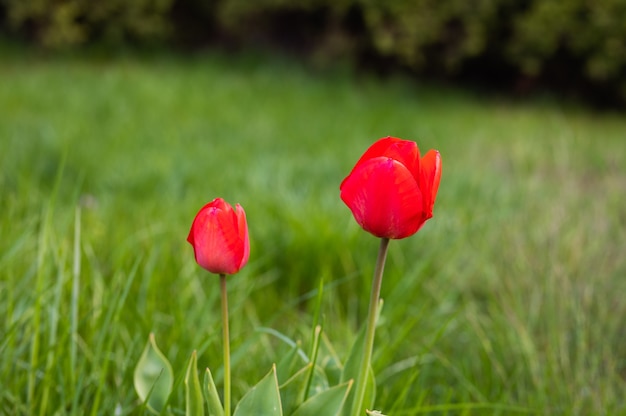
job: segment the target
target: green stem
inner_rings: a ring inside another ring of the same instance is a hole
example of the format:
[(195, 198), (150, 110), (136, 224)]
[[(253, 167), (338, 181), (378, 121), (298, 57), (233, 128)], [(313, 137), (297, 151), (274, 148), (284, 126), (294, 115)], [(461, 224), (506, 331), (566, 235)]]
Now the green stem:
[(231, 412), (231, 385), (230, 362), (229, 331), (228, 306), (226, 284), (226, 274), (220, 274), (222, 309), (223, 344), (224, 362), (224, 404), (225, 416), (230, 416)]
[(356, 383), (355, 394), (351, 414), (354, 416), (360, 416), (368, 380), (368, 373), (370, 366), (375, 334), (376, 321), (384, 268), (389, 242), (389, 238), (382, 238), (380, 244), (371, 290), (364, 347), (363, 354), (363, 358)]

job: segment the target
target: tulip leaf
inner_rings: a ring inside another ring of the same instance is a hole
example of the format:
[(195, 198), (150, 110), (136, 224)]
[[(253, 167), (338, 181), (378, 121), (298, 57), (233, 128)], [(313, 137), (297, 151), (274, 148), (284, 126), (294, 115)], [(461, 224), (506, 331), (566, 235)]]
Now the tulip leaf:
[(327, 336), (322, 332), (321, 337), (320, 351), (319, 366), (322, 367), (330, 385), (335, 385), (340, 384), (340, 382), (343, 366), (339, 357)]
[(296, 343), (288, 353), (283, 356), (281, 360), (277, 363), (276, 368), (277, 373), (278, 383), (281, 384), (287, 381), (294, 373), (299, 360), (300, 360), (299, 356), (300, 346)]
[[(350, 380), (354, 380), (355, 384), (359, 374), (360, 366), (363, 360), (365, 332), (365, 325), (359, 332), (352, 347), (343, 369), (340, 380), (344, 383)], [(367, 382), (363, 404), (364, 408), (370, 408), (373, 406), (375, 397), (376, 390), (375, 377), (371, 365), (368, 372)], [(353, 390), (347, 399), (347, 403), (344, 414), (348, 414), (350, 412), (354, 398)]]
[(326, 375), (324, 371), (321, 367), (316, 365), (317, 366), (313, 366), (313, 370), (312, 372), (313, 376), (310, 382), (306, 391), (307, 393), (305, 400), (307, 398), (317, 394), (329, 388), (329, 383)]
[(184, 382), (185, 387), (186, 409), (185, 416), (204, 416), (204, 400), (201, 386), (197, 371), (197, 356), (196, 351), (193, 351), (188, 365)]
[(308, 416), (331, 415), (339, 415), (346, 402), (346, 399), (353, 383), (352, 380), (328, 389), (312, 397), (307, 400), (293, 412), (291, 416)]
[(305, 401), (309, 397), (310, 393), (311, 386), (315, 372), (316, 367), (316, 363), (319, 351), (320, 340), (320, 336), (322, 329), (321, 325), (316, 325), (314, 332), (313, 345), (311, 353), (311, 361), (313, 365), (310, 369), (310, 372), (308, 377), (307, 384), (305, 391)]
[(275, 364), (269, 373), (250, 390), (245, 394), (235, 409), (234, 416), (248, 416), (252, 415), (259, 416), (282, 416), (281, 399), (277, 379)]
[(224, 409), (221, 402), (211, 373), (207, 367), (204, 378), (204, 387), (203, 389), (208, 406), (208, 416), (224, 416)]
[(309, 373), (309, 369), (312, 365), (311, 362), (297, 372), (284, 383), (280, 387), (281, 401), (284, 414), (291, 415), (292, 413), (303, 401)]
[(374, 405), (376, 393), (376, 384), (374, 372), (371, 366), (370, 366), (368, 371), (367, 384), (364, 397), (363, 406), (366, 408), (372, 408)]
[(166, 406), (173, 387), (173, 370), (169, 362), (165, 356), (157, 347), (154, 334), (151, 333), (147, 344), (138, 362), (134, 372), (134, 385), (138, 395), (145, 404), (149, 410), (157, 414), (162, 412)]

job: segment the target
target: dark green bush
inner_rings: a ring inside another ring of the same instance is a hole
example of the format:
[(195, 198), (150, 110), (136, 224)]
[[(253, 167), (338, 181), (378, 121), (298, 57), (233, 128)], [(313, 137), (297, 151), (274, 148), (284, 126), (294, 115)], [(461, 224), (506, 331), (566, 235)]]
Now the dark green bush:
[(573, 87), (583, 85), (616, 95), (626, 102), (626, 0), (527, 0), (523, 1), (497, 0), (392, 0), (254, 0), (111, 0), (96, 2), (85, 0), (0, 0), (0, 28), (49, 47), (78, 45), (98, 41), (113, 42), (166, 40), (173, 44), (184, 43), (203, 44), (216, 41), (255, 46), (261, 44), (288, 48), (323, 62), (335, 62), (338, 58), (354, 62), (375, 61), (407, 68), (415, 73), (451, 77), (462, 76), (472, 72), (487, 81), (495, 74), (514, 83), (519, 78), (534, 81), (567, 82)]
[(560, 50), (584, 63), (584, 71), (591, 79), (604, 80), (618, 76), (624, 72), (626, 61), (626, 0), (602, 0), (591, 2), (583, 0), (570, 0), (566, 1), (534, 1), (530, 8), (514, 18), (515, 31), (509, 46), (509, 55), (525, 73), (535, 74), (541, 71), (542, 67)]
[(134, 40), (145, 40), (162, 39), (167, 36), (170, 26), (168, 14), (173, 0), (112, 0), (100, 1), (78, 0), (0, 0), (5, 9), (5, 23), (9, 31), (20, 34), (24, 37), (44, 46), (56, 48), (80, 45), (95, 41), (119, 43)]
[[(494, 75), (514, 85), (518, 79), (526, 79), (529, 85), (544, 82), (560, 83), (571, 89), (591, 89), (596, 95), (603, 93), (613, 97), (595, 96), (596, 99), (619, 99), (626, 103), (626, 0), (601, 0), (594, 2), (583, 0), (536, 0), (513, 2), (506, 0), (479, 0), (472, 2), (461, 0), (390, 0), (309, 0), (297, 2), (285, 0), (224, 0), (218, 3), (217, 18), (225, 34), (244, 41), (256, 41), (263, 34), (278, 43), (285, 42), (285, 38), (294, 37), (302, 48), (312, 50), (317, 58), (333, 61), (339, 52), (356, 61), (363, 55), (407, 68), (414, 72), (454, 77), (482, 67), (485, 71), (476, 71), (488, 83)], [(288, 33), (279, 29), (289, 27)]]
[(376, 50), (381, 54), (397, 58), (404, 64), (417, 69), (425, 69), (434, 64), (448, 71), (455, 71), (461, 67), (465, 59), (482, 54), (485, 50), (498, 16), (498, 5), (496, 1), (482, 0), (471, 2), (460, 0), (443, 1), (431, 0), (403, 0), (394, 2), (372, 1), (363, 1), (363, 14), (368, 33)]
[[(328, 42), (329, 38), (338, 41), (342, 40), (336, 33), (340, 31), (344, 38), (351, 38), (351, 44), (359, 44), (361, 48), (351, 49), (352, 53), (367, 51), (416, 70), (423, 70), (436, 65), (452, 72), (460, 68), (465, 59), (479, 55), (484, 52), (494, 25), (497, 21), (498, 3), (488, 0), (480, 0), (471, 4), (462, 0), (439, 1), (435, 0), (398, 0), (394, 1), (348, 0), (339, 1), (311, 0), (292, 2), (285, 0), (263, 0), (252, 2), (241, 0), (227, 0), (220, 3), (218, 20), (223, 24), (225, 29), (234, 35), (245, 36), (250, 30), (268, 21), (276, 24), (289, 25), (288, 19), (294, 19), (296, 15), (308, 15), (316, 24), (318, 31), (314, 33), (319, 42)], [(320, 22), (320, 15), (324, 17)], [(276, 20), (282, 16), (283, 20)]]
[(544, 1), (536, 0), (530, 4), (529, 8), (521, 13), (512, 17), (514, 32), (506, 47), (506, 55), (523, 73), (533, 76), (538, 76), (551, 69), (550, 65), (555, 65), (555, 60), (561, 58), (571, 65), (562, 71), (599, 85), (611, 86), (617, 88), (622, 100), (626, 100), (626, 0), (605, 0), (591, 1), (579, 0), (557, 1)]

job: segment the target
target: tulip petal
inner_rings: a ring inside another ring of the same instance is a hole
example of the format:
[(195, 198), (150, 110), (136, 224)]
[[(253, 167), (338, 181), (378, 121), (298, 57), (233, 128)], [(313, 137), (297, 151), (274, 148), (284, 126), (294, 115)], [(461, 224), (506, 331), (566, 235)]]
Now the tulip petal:
[(194, 223), (194, 248), (198, 264), (209, 271), (215, 273), (230, 273), (232, 266), (232, 254), (227, 247), (226, 239), (224, 233), (219, 224), (222, 211), (215, 207), (211, 207), (201, 212)]
[(440, 181), (441, 173), (441, 160), (440, 153), (435, 150), (429, 150), (421, 161), (421, 169), (419, 177), (419, 185), (424, 197), (423, 201), (425, 214), (427, 219), (431, 218)]
[(408, 237), (417, 231), (423, 222), (423, 198), (417, 182), (413, 175), (405, 165), (389, 157), (377, 157), (360, 163), (344, 181), (341, 186), (341, 198), (351, 210), (357, 222), (367, 231), (379, 237), (398, 239)]
[(239, 221), (237, 215), (229, 205), (226, 210), (220, 210), (216, 216), (217, 224), (217, 229), (215, 233), (214, 244), (214, 262), (227, 274), (231, 274), (236, 273), (239, 269), (244, 252), (244, 248), (240, 236), (238, 226)]
[(240, 204), (236, 204), (236, 214), (238, 222), (237, 226), (238, 226), (239, 237), (242, 244), (243, 250), (242, 256), (239, 268), (242, 268), (247, 262), (249, 258), (250, 250), (249, 236), (246, 216), (245, 212)]
[(194, 220), (188, 239), (194, 249), (195, 258), (199, 265), (211, 272), (222, 274), (234, 274), (246, 263), (249, 250), (247, 239), (243, 240), (240, 231), (240, 223), (244, 225), (244, 236), (247, 237), (247, 228), (245, 221), (245, 214), (237, 213), (222, 198), (218, 198), (202, 208)]
[(383, 156), (389, 157), (403, 164), (411, 173), (416, 179), (419, 173), (420, 155), (419, 148), (415, 142), (397, 139), (399, 140), (391, 144), (385, 152)]
[(403, 164), (417, 179), (419, 172), (420, 154), (416, 143), (411, 141), (404, 140), (392, 137), (387, 137), (379, 140), (370, 146), (357, 162), (353, 170), (354, 171), (361, 165), (371, 159), (378, 157), (387, 157), (395, 160)]
[[(195, 232), (198, 227), (200, 223), (198, 223), (200, 217), (203, 212), (214, 207), (222, 206), (220, 202), (225, 202), (221, 198), (217, 198), (212, 201), (206, 204), (199, 210), (194, 219), (192, 226), (188, 235), (187, 240), (194, 248), (195, 252)], [(204, 218), (201, 223), (204, 224)]]
[(371, 145), (364, 153), (357, 163), (357, 165), (362, 161), (382, 156), (386, 156), (389, 148), (395, 145), (404, 141), (404, 140), (388, 136), (384, 138), (380, 139)]

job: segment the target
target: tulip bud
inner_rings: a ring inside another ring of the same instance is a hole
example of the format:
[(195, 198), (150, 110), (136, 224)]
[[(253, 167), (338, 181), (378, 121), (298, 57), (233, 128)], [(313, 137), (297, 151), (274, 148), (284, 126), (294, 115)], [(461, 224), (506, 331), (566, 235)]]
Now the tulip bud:
[(249, 238), (245, 212), (238, 203), (234, 209), (221, 198), (216, 198), (201, 209), (196, 216), (192, 224), (187, 240), (193, 247), (196, 261), (199, 265), (210, 272), (218, 274), (235, 274), (247, 263), (249, 256)]

